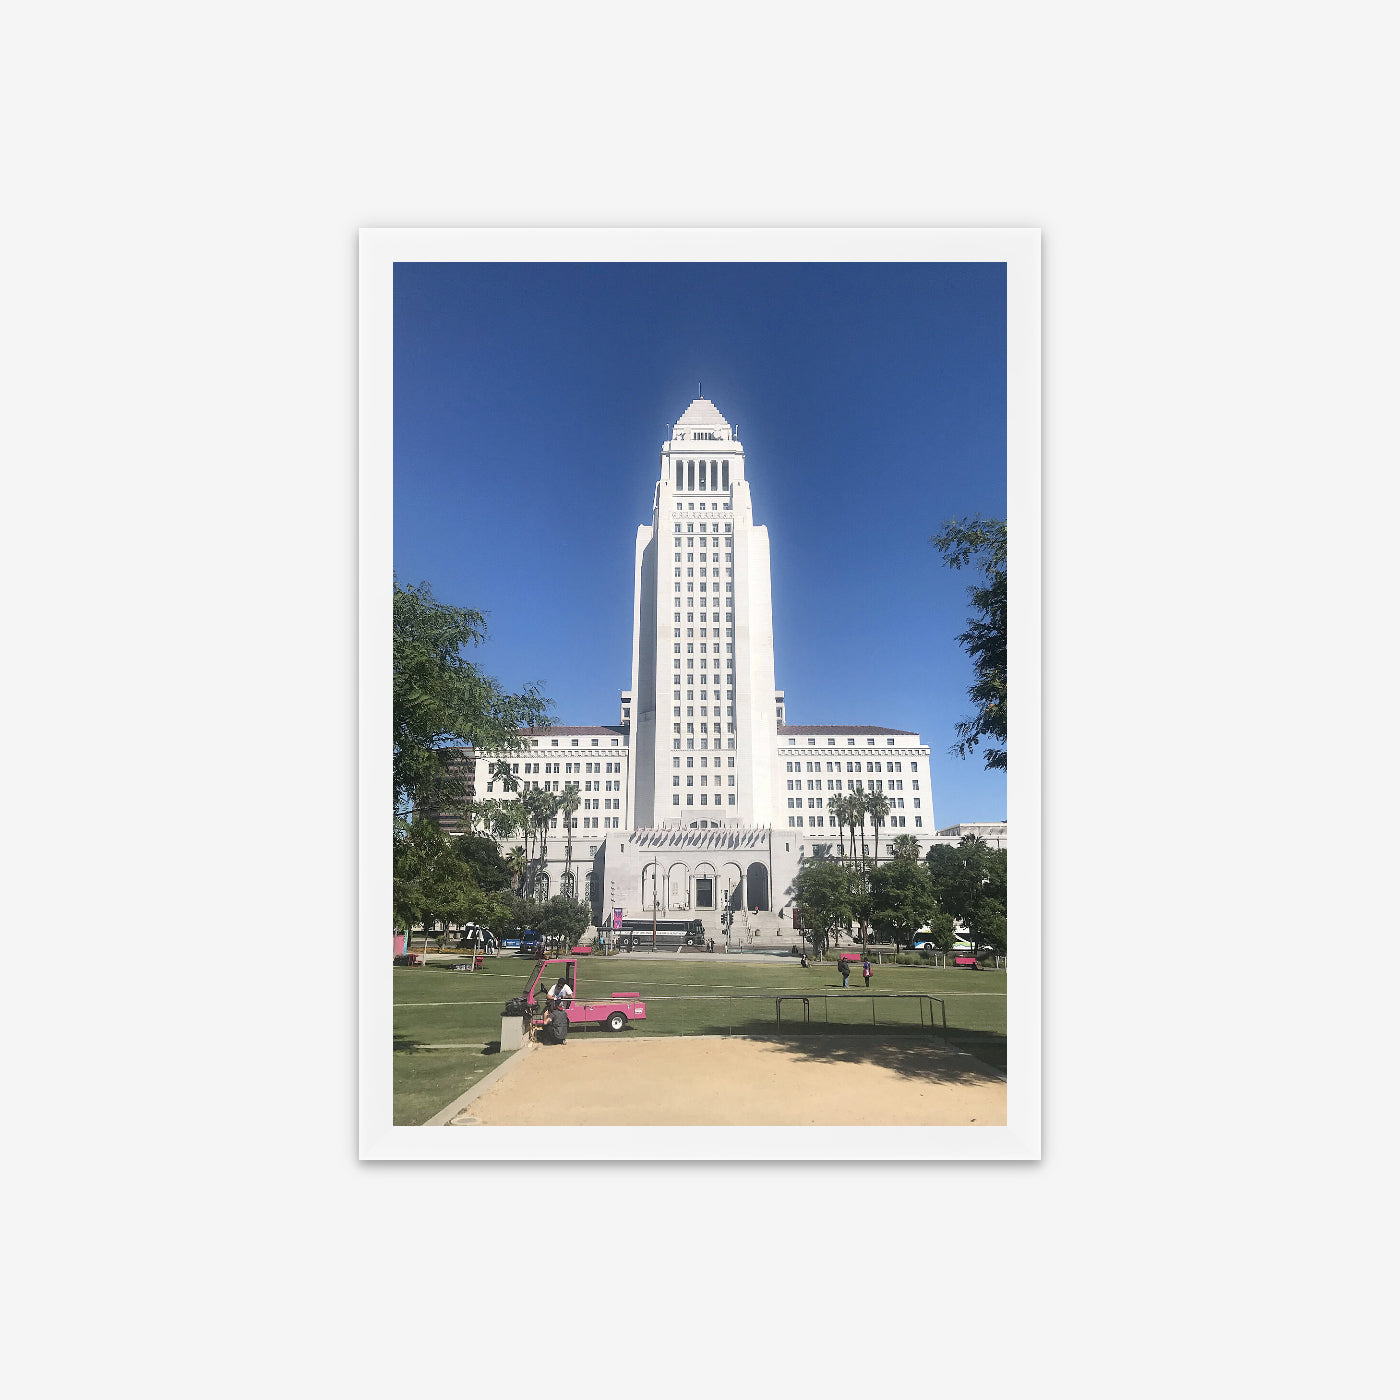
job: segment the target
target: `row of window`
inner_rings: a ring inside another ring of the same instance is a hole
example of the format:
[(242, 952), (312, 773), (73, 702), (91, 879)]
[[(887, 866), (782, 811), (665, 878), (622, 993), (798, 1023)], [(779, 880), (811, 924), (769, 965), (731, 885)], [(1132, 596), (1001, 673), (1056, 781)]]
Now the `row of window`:
[[(692, 612), (686, 612), (686, 622), (695, 622), (695, 617)], [(725, 619), (726, 623), (734, 621), (732, 612), (725, 612)], [(710, 614), (710, 620), (716, 623), (720, 620), (718, 612)], [(673, 614), (674, 622), (679, 623), (681, 619), (681, 614), (677, 612)], [(706, 613), (702, 611), (699, 618), (700, 623), (706, 622)], [(726, 634), (732, 636), (732, 628), (726, 628)], [(717, 628), (714, 635), (718, 635)]]
[[(681, 666), (679, 655), (673, 655), (673, 670), (679, 670)], [(701, 670), (709, 669), (707, 655), (702, 655), (701, 662)], [(730, 670), (734, 669), (734, 659), (729, 655), (726, 659), (726, 668)], [(687, 669), (694, 670), (694, 658), (692, 654), (686, 664)], [(715, 669), (719, 669), (719, 661), (718, 654), (716, 654)], [(675, 678), (673, 683), (678, 683), (678, 678)], [(715, 683), (719, 683), (717, 678)]]
[[(600, 740), (595, 737), (590, 740), (590, 747), (600, 747)], [(570, 747), (579, 747), (581, 741), (577, 738), (571, 738)], [(560, 740), (556, 738), (550, 740), (550, 747), (560, 747)], [(615, 737), (610, 739), (610, 746), (615, 747), (619, 746), (619, 740)], [(532, 739), (530, 742), (532, 747), (540, 747), (540, 739)]]
[[(786, 762), (786, 772), (804, 772), (803, 760)], [(806, 762), (805, 771), (809, 773), (821, 773), (823, 770), (822, 761)], [(902, 761), (890, 761), (885, 763), (884, 772), (902, 772)], [(878, 773), (882, 771), (881, 761), (866, 762), (864, 771), (868, 773)], [(825, 773), (838, 773), (842, 771), (841, 761), (825, 763)], [(846, 762), (844, 771), (848, 773), (858, 773), (862, 771), (860, 762)], [(916, 761), (910, 761), (910, 772), (918, 772), (918, 766)]]
[[(806, 824), (813, 827), (824, 828), (824, 819), (821, 814), (806, 818)], [(789, 815), (788, 820), (789, 827), (804, 827), (804, 819), (802, 815), (793, 816)], [(897, 826), (902, 828), (907, 825), (905, 817), (891, 817), (887, 825), (892, 827)], [(915, 816), (914, 821), (915, 827), (922, 827), (922, 821), (921, 816)]]
[[(836, 746), (838, 741), (835, 737), (828, 737), (825, 742), (829, 746)], [(866, 744), (870, 747), (876, 745), (877, 741), (874, 737), (866, 737)], [(807, 746), (814, 746), (819, 742), (815, 737), (808, 737)], [(848, 746), (856, 746), (857, 740), (853, 737), (847, 737), (846, 742)], [(897, 741), (895, 737), (890, 737), (886, 739), (887, 746), (895, 746)], [(788, 738), (788, 746), (795, 746), (799, 741), (795, 738)]]
[[(706, 534), (706, 522), (700, 521), (698, 533), (695, 521), (687, 521), (684, 533), (691, 534), (697, 533)], [(720, 530), (719, 522), (711, 522), (710, 533), (718, 534)], [(723, 526), (723, 532), (727, 535), (732, 533), (732, 522), (725, 522)], [(681, 523), (677, 521), (674, 526), (674, 533), (679, 535), (682, 531)]]
[[(703, 772), (700, 776), (699, 786), (703, 787), (707, 786), (709, 776)], [(727, 775), (727, 785), (731, 787), (735, 786), (736, 777), (732, 773)], [(693, 775), (687, 774), (685, 786), (690, 787), (695, 785)], [(680, 777), (677, 773), (673, 778), (673, 786), (680, 786)], [(720, 786), (720, 774), (715, 774), (715, 786)]]
[[(693, 750), (696, 746), (696, 740), (692, 737), (687, 737), (684, 747)], [(730, 737), (723, 746), (732, 749), (737, 747), (736, 738)], [(698, 748), (705, 749), (710, 747), (708, 738), (701, 737)], [(682, 746), (680, 738), (673, 738), (673, 749), (680, 749)], [(713, 742), (716, 749), (722, 747), (721, 739), (717, 736)]]
[[(687, 792), (685, 796), (685, 805), (694, 805), (695, 794)], [(699, 805), (707, 805), (708, 793), (701, 791), (699, 795)], [(673, 805), (681, 805), (681, 793), (673, 793)], [(736, 794), (730, 793), (728, 797), (728, 805), (736, 805)], [(721, 805), (721, 793), (714, 793), (714, 805)]]
[[(703, 719), (708, 717), (708, 706), (701, 704), (700, 715)], [(694, 705), (686, 705), (686, 717), (694, 717)], [(673, 719), (681, 716), (681, 708), (676, 704), (673, 708)], [(734, 713), (733, 705), (725, 707), (725, 713), (728, 717), (732, 717)], [(714, 708), (715, 716), (719, 718), (720, 708), (717, 704)]]
[[(700, 756), (699, 767), (703, 769), (709, 766), (707, 757)], [(696, 766), (693, 757), (687, 757), (685, 765), (688, 769)], [(735, 758), (731, 755), (727, 760), (727, 766), (731, 768), (735, 767)], [(681, 764), (679, 757), (673, 757), (673, 767), (679, 768)], [(718, 769), (721, 765), (719, 757), (716, 755), (713, 766)]]
[[(806, 807), (820, 809), (824, 806), (824, 798), (818, 797), (806, 797)], [(803, 797), (787, 797), (787, 808), (801, 808), (803, 804)], [(905, 801), (903, 797), (890, 798), (890, 809), (903, 809)], [(912, 798), (914, 808), (920, 807), (920, 798)]]
[[(694, 721), (686, 721), (685, 726), (685, 733), (692, 734), (696, 732)], [(708, 721), (700, 721), (700, 733), (705, 734), (709, 733)], [(682, 725), (676, 721), (673, 725), (673, 734), (680, 734)], [(735, 724), (730, 720), (727, 724), (727, 732), (731, 733), (735, 732)], [(716, 733), (720, 733), (720, 724), (716, 721), (714, 727)]]
[[(685, 591), (692, 594), (696, 591), (693, 580), (687, 582)], [(709, 591), (706, 581), (702, 578), (699, 591), (703, 594)], [(732, 581), (727, 581), (724, 585), (724, 592), (733, 593), (733, 586)], [(673, 592), (679, 594), (681, 590), (681, 584), (678, 578), (673, 587)], [(717, 594), (720, 590), (717, 582), (713, 591)], [(716, 576), (719, 570), (715, 570)], [(725, 606), (731, 606), (727, 602)]]
[[(807, 791), (823, 791), (823, 779), (787, 779), (787, 787), (789, 791), (801, 791), (805, 780)], [(871, 779), (868, 784), (870, 790), (891, 791), (903, 791), (903, 779)], [(826, 791), (842, 791), (842, 779), (825, 779)], [(847, 780), (847, 790), (863, 789), (863, 780)], [(911, 778), (911, 789), (917, 791), (919, 787), (919, 781)]]
[[(699, 698), (703, 701), (711, 698), (707, 690), (701, 689)], [(696, 698), (693, 690), (686, 690), (685, 697), (688, 701)], [(673, 690), (673, 700), (678, 700), (682, 697), (680, 690)], [(725, 699), (733, 700), (734, 694), (731, 689), (725, 692)], [(721, 698), (719, 690), (715, 690), (712, 698), (717, 701)], [(705, 682), (705, 677), (701, 676), (701, 682)], [(678, 681), (679, 676), (672, 679)], [(693, 681), (694, 677), (688, 678)], [(729, 682), (732, 684), (732, 677)]]

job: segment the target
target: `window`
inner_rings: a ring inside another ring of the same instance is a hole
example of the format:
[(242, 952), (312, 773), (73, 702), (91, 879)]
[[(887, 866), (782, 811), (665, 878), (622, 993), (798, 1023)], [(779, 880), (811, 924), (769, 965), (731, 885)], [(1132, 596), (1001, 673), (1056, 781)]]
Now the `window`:
[(916, 816), (914, 820), (915, 820), (915, 827), (922, 827), (922, 820), (920, 816)]

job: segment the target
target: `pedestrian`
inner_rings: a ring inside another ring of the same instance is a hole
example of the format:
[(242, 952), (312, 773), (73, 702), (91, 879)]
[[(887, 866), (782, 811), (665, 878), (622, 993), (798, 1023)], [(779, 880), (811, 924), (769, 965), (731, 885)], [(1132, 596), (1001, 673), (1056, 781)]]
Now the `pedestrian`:
[(842, 981), (843, 988), (849, 987), (850, 961), (844, 957), (838, 960)]
[(868, 988), (870, 984), (872, 972), (872, 966), (867, 955), (864, 959), (862, 967), (862, 971), (865, 985)]

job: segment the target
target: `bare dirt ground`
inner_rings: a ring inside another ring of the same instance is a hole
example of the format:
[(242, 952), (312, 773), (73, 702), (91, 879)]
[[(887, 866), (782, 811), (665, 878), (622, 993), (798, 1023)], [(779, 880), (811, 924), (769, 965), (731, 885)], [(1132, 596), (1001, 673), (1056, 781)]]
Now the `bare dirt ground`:
[(1007, 1084), (994, 1071), (968, 1055), (921, 1040), (810, 1036), (792, 1041), (714, 1037), (635, 1038), (579, 1036), (563, 1046), (534, 1046), (509, 1073), (452, 1119), (455, 1125), (588, 1126), (1005, 1126)]

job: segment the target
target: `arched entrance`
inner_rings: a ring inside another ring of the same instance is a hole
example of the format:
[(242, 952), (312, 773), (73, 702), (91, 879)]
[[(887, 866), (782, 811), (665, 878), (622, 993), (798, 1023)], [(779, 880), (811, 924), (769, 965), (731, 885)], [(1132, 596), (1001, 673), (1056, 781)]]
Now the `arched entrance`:
[(654, 901), (659, 909), (665, 907), (665, 892), (664, 876), (656, 862), (646, 864), (642, 872), (639, 908), (648, 911), (652, 909)]
[[(721, 867), (719, 873), (719, 898), (721, 906), (732, 910), (743, 906), (743, 871), (737, 863), (725, 862)], [(724, 901), (727, 893), (727, 903)]]
[(686, 909), (690, 907), (689, 872), (688, 867), (682, 863), (676, 863), (671, 866), (668, 874), (667, 883), (666, 906), (672, 909)]
[(716, 909), (719, 898), (713, 866), (707, 863), (701, 863), (694, 869), (694, 904), (697, 909)]
[(769, 912), (770, 906), (768, 870), (762, 862), (755, 862), (749, 865), (747, 875), (747, 894), (746, 903), (748, 908)]

